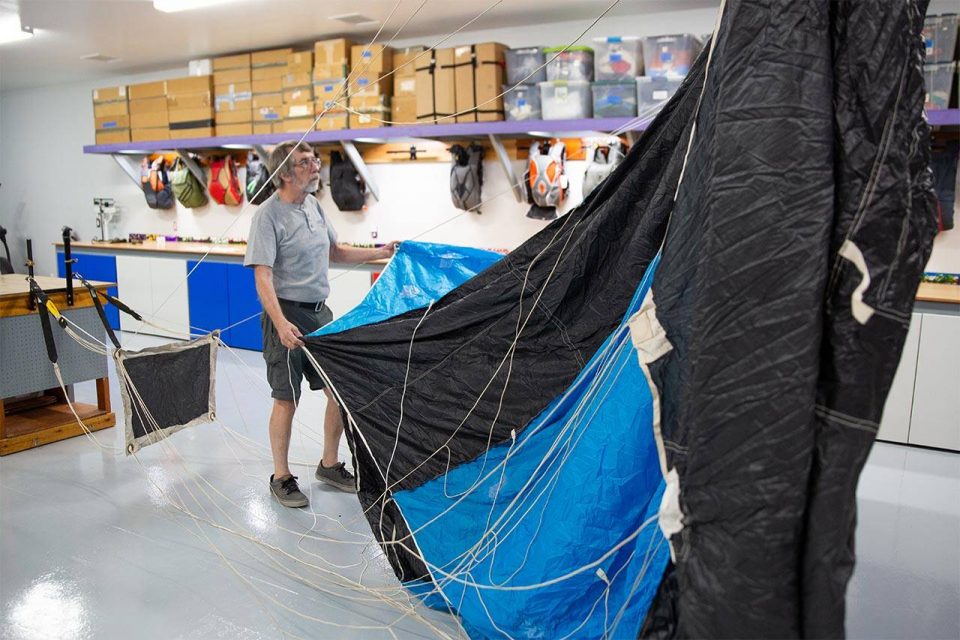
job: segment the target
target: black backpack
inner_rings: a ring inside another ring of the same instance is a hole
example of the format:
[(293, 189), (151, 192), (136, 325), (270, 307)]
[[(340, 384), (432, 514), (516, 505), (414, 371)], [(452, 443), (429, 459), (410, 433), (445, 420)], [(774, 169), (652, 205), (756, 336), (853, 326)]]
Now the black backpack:
[(167, 173), (165, 160), (161, 158), (155, 162), (156, 168), (151, 167), (149, 159), (144, 157), (141, 167), (141, 183), (148, 207), (155, 209), (172, 209), (175, 204), (175, 198), (170, 180)]
[(342, 211), (361, 211), (365, 204), (365, 184), (353, 165), (349, 162), (344, 160), (338, 151), (332, 151), (331, 155), (330, 176), (331, 195), (338, 209)]
[(471, 143), (468, 148), (456, 143), (450, 150), (453, 157), (450, 176), (450, 186), (451, 196), (454, 206), (463, 210), (474, 210), (479, 213), (478, 207), (481, 202), (481, 195), (483, 179), (483, 148), (475, 143)]
[(248, 201), (253, 204), (260, 205), (275, 192), (275, 187), (270, 179), (270, 173), (264, 162), (260, 160), (256, 154), (250, 154), (247, 163), (245, 185)]

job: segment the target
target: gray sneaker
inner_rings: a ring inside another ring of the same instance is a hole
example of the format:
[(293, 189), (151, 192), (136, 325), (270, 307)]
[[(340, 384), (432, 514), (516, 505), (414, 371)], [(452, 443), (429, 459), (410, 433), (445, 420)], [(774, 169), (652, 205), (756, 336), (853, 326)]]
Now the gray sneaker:
[(270, 479), (270, 489), (273, 494), (283, 506), (295, 508), (304, 507), (308, 506), (309, 502), (308, 498), (301, 492), (298, 485), (296, 476), (290, 476), (285, 479), (275, 481), (272, 473)]
[(356, 493), (356, 483), (355, 476), (345, 468), (345, 463), (339, 462), (332, 467), (325, 467), (321, 461), (318, 465), (315, 475), (317, 480), (325, 483), (344, 491)]

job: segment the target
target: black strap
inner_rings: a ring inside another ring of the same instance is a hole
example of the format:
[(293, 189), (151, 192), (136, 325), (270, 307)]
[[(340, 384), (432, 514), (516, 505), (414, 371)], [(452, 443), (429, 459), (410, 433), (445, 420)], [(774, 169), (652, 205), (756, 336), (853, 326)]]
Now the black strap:
[(117, 350), (122, 348), (113, 330), (108, 321), (96, 290), (93, 286), (78, 273), (74, 273), (75, 276), (89, 292), (99, 316), (108, 336)]
[(97, 293), (120, 310), (137, 320), (143, 322), (143, 318), (136, 312), (118, 299), (111, 295), (101, 290), (97, 290)]
[[(51, 363), (56, 364), (58, 360), (58, 356), (55, 342), (53, 337), (49, 311), (47, 305), (51, 303), (47, 295), (36, 283), (32, 278), (29, 281), (32, 295), (36, 298), (39, 312), (40, 319), (48, 356)], [(63, 328), (66, 324), (65, 319), (61, 318), (58, 320)]]

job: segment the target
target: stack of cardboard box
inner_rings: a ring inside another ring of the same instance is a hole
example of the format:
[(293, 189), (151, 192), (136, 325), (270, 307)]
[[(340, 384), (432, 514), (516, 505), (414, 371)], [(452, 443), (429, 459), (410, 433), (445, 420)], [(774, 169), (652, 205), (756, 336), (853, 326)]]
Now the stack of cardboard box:
[(254, 134), (283, 132), (283, 77), (287, 71), (287, 60), (292, 51), (291, 47), (251, 53), (251, 75), (254, 128)]
[(312, 129), (315, 116), (312, 79), (313, 59), (313, 51), (291, 53), (287, 56), (286, 73), (282, 78), (284, 120), (282, 125), (284, 132), (301, 133)]
[(232, 136), (251, 135), (253, 131), (253, 120), (251, 70), (251, 57), (249, 53), (218, 57), (213, 60), (213, 69), (216, 133), (217, 136)]
[(454, 75), (454, 48), (436, 49), (431, 53), (418, 58), (416, 73), (417, 121), (423, 123), (436, 123), (449, 124), (455, 121), (452, 117), (456, 109)]
[(170, 134), (169, 139), (213, 137), (214, 130), (213, 76), (208, 75), (170, 79), (166, 81), (166, 96)]
[(351, 128), (373, 128), (387, 126), (386, 121), (390, 121), (390, 101), (393, 85), (392, 78), (386, 76), (393, 70), (393, 50), (381, 44), (353, 46), (351, 50), (351, 62), (349, 107), (352, 113)]
[(474, 45), (454, 48), (455, 83), (456, 122), (497, 121), (504, 119), (504, 106), (501, 94), (505, 75), (505, 56), (506, 46), (498, 43), (484, 43)]
[(348, 128), (350, 117), (344, 108), (336, 102), (342, 101), (346, 94), (344, 88), (350, 64), (351, 41), (344, 39), (331, 39), (333, 40), (317, 41), (314, 46), (313, 88), (315, 100), (315, 113), (323, 115), (317, 123), (317, 130), (336, 130)]
[(95, 144), (106, 144), (130, 142), (130, 125), (126, 86), (118, 86), (94, 90), (92, 95), (95, 121)]
[(426, 48), (422, 46), (415, 46), (402, 49), (395, 49), (393, 56), (393, 93), (391, 107), (391, 119), (395, 125), (411, 124), (417, 121), (416, 67), (419, 62), (430, 57), (431, 53), (425, 53)]
[(166, 96), (166, 81), (158, 81), (128, 85), (128, 91), (131, 134), (131, 141), (143, 141), (166, 140), (170, 138), (167, 97)]

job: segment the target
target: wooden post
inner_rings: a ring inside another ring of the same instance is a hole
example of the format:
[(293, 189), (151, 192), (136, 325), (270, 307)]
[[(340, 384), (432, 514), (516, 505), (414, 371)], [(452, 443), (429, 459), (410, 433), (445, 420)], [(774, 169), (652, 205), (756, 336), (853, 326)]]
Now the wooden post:
[(3, 398), (0, 398), (0, 440), (6, 437), (5, 427), (6, 423), (5, 411), (4, 402)]
[(102, 411), (109, 412), (111, 411), (109, 380), (107, 377), (96, 379), (97, 401), (98, 408)]

